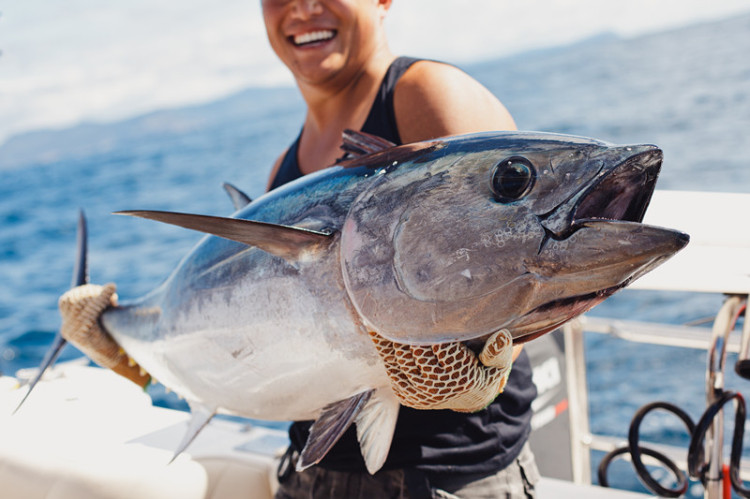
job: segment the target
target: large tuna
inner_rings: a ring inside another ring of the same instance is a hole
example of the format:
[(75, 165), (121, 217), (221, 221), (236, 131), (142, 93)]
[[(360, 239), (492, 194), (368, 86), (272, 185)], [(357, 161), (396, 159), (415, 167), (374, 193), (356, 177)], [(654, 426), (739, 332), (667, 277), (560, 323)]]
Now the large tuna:
[(641, 224), (661, 166), (662, 152), (653, 145), (622, 147), (584, 138), (523, 132), (483, 133), (392, 147), (379, 140), (350, 131), (344, 142), (354, 157), (268, 193), (227, 218), (158, 212), (127, 212), (219, 235), (204, 238), (161, 286), (143, 298), (104, 311), (100, 323), (123, 349), (160, 382), (187, 399), (196, 415), (193, 433), (217, 411), (270, 420), (316, 420), (302, 466), (318, 461), (353, 420), (369, 470), (378, 470), (387, 454), (399, 406), (385, 364), (370, 335), (400, 344), (429, 345), (450, 343), (475, 344), (503, 329), (518, 343), (546, 333), (587, 310), (668, 258), (689, 241), (683, 233)]

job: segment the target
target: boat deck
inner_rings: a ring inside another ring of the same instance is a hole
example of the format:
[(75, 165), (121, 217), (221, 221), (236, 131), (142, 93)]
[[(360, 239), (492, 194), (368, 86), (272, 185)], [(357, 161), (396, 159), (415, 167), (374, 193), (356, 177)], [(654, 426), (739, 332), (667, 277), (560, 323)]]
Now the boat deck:
[[(129, 499), (133, 497), (199, 499), (270, 498), (275, 487), (275, 459), (288, 443), (286, 432), (229, 420), (214, 420), (196, 439), (187, 451), (170, 464), (173, 453), (185, 431), (189, 416), (185, 412), (151, 406), (151, 399), (135, 385), (106, 370), (73, 364), (58, 366), (41, 382), (17, 414), (11, 413), (25, 392), (14, 377), (0, 378), (0, 487), (4, 497), (30, 499), (53, 498), (60, 499)], [(544, 478), (538, 486), (539, 497), (629, 499), (648, 497), (640, 494)]]

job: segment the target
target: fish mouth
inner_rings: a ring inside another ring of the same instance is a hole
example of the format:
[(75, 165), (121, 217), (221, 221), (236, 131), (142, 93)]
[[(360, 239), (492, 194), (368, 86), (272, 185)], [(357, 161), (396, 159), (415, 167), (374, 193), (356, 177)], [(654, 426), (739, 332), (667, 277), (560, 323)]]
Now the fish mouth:
[(559, 327), (566, 322), (586, 312), (629, 284), (634, 280), (661, 263), (687, 244), (689, 237), (676, 231), (652, 227), (641, 224), (654, 191), (663, 156), (662, 151), (654, 146), (642, 146), (645, 150), (629, 157), (607, 172), (601, 172), (595, 182), (567, 204), (567, 228), (555, 233), (541, 220), (547, 234), (539, 252), (541, 253), (550, 240), (561, 241), (569, 240), (576, 232), (585, 228), (602, 229), (625, 233), (629, 231), (646, 230), (651, 233), (655, 246), (659, 247), (661, 254), (656, 250), (646, 258), (637, 261), (632, 270), (602, 288), (552, 300), (538, 306), (526, 314), (511, 329), (515, 342), (522, 343), (538, 337)]
[[(655, 146), (640, 146), (641, 152), (632, 154), (616, 166), (606, 170), (600, 170), (591, 185), (574, 194), (567, 200), (551, 211), (538, 217), (547, 234), (540, 248), (540, 254), (548, 240), (565, 240), (592, 221), (603, 220), (641, 223), (655, 188), (663, 157), (662, 151)], [(632, 151), (635, 147), (624, 147), (617, 150)]]
[(575, 228), (583, 221), (592, 219), (635, 222), (641, 223), (653, 193), (661, 166), (663, 155), (662, 151), (654, 146), (645, 146), (649, 149), (626, 159), (586, 190), (578, 200), (573, 214), (571, 227)]
[[(563, 241), (569, 238), (579, 230), (597, 221), (613, 221), (638, 223), (642, 221), (654, 190), (663, 158), (663, 152), (655, 146), (630, 146), (618, 148), (604, 154), (620, 154), (624, 152), (629, 155), (614, 167), (607, 169), (601, 168), (588, 187), (577, 192), (549, 212), (538, 216), (545, 233), (539, 248), (540, 255), (551, 241)], [(637, 148), (641, 151), (636, 153), (630, 152)]]

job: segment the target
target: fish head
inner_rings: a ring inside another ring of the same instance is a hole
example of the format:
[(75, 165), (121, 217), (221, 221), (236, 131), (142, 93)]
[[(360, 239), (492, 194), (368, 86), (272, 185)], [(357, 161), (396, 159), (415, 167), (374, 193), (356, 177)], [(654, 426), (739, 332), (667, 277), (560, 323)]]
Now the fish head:
[(662, 153), (656, 146), (616, 146), (586, 138), (525, 132), (499, 132), (456, 137), (409, 147), (410, 153), (389, 152), (389, 163), (372, 164), (375, 179), (352, 205), (341, 232), (341, 257), (345, 284), (352, 302), (366, 327), (393, 341), (422, 344), (479, 339), (500, 329), (508, 329), (516, 342), (526, 341), (553, 329), (589, 309), (668, 258), (687, 244), (688, 237), (680, 232), (641, 224), (662, 164)]

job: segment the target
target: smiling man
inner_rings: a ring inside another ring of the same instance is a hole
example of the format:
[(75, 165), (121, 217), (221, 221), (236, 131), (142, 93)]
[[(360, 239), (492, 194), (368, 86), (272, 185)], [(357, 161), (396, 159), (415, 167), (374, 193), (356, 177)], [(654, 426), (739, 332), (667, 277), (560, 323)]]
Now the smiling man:
[[(394, 56), (389, 49), (383, 23), (392, 1), (388, 0), (261, 0), (269, 42), (281, 61), (290, 69), (308, 108), (301, 134), (274, 164), (268, 183), (270, 189), (333, 164), (341, 155), (341, 139), (344, 129), (362, 130), (400, 144), (438, 137), (491, 130), (515, 130), (515, 123), (505, 107), (483, 86), (457, 68), (439, 62)], [(303, 472), (294, 472), (294, 463), (307, 438), (311, 422), (295, 422), (290, 429), (291, 446), (281, 465), (279, 498), (408, 497), (533, 497), (538, 472), (526, 442), (530, 431), (531, 403), (536, 394), (527, 357), (518, 347), (514, 353), (515, 363), (504, 392), (485, 409), (472, 414), (401, 407), (390, 454), (382, 470), (374, 475), (368, 474), (352, 427), (319, 464)]]

